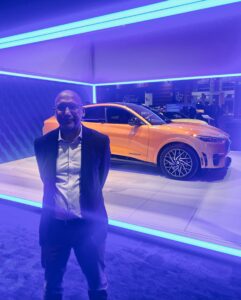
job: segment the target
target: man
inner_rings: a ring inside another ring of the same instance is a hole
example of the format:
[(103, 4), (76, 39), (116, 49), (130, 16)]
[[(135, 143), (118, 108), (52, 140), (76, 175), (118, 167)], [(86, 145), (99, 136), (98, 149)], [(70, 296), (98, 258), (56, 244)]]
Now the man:
[(85, 127), (81, 123), (83, 112), (83, 101), (76, 92), (66, 90), (58, 94), (55, 101), (56, 117), (60, 127), (35, 140), (35, 152), (41, 179), (44, 187), (43, 198), (43, 205), (39, 231), (40, 237), (42, 266), (45, 270), (45, 300), (53, 300), (62, 299), (63, 290), (62, 283), (63, 277), (71, 249), (73, 249), (78, 262), (87, 280), (89, 291), (89, 299), (94, 300), (107, 299), (107, 281), (104, 269), (104, 253), (107, 228), (107, 218), (102, 191), (109, 169), (110, 153), (109, 140), (107, 136)]

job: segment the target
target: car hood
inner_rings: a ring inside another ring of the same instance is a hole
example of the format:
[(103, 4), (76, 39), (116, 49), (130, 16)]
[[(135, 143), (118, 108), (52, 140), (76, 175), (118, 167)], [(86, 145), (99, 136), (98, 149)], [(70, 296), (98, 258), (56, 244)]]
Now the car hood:
[(178, 123), (191, 123), (198, 124), (207, 125), (208, 123), (204, 121), (197, 119), (179, 118), (181, 119), (171, 119), (171, 122)]
[(211, 126), (207, 124), (189, 123), (168, 123), (170, 124), (166, 124), (155, 126), (156, 127), (168, 130), (170, 130), (170, 132), (175, 132), (176, 134), (193, 135), (198, 135), (216, 137), (224, 138), (228, 138), (229, 136), (227, 133), (218, 128)]

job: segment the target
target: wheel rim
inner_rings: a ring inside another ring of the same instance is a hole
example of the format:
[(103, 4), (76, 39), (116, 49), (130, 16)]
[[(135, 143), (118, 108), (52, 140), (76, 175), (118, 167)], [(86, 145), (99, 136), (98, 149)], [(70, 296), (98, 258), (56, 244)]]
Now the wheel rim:
[(167, 152), (164, 157), (163, 162), (164, 167), (168, 174), (174, 177), (182, 178), (185, 177), (191, 173), (193, 166), (193, 161), (191, 156), (188, 152), (183, 149), (172, 149)]

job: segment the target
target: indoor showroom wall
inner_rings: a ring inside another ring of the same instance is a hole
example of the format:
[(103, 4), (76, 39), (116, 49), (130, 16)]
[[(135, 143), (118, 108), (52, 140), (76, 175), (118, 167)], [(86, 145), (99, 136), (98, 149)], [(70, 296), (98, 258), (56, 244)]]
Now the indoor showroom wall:
[(0, 105), (1, 109), (0, 120), (1, 127), (0, 136), (1, 143), (0, 152), (0, 163), (27, 157), (32, 156), (34, 152), (33, 149), (33, 142), (35, 138), (42, 135), (42, 129), (44, 120), (54, 114), (54, 99), (59, 92), (64, 89), (72, 89), (82, 94), (86, 102), (92, 101), (92, 86), (87, 86), (42, 80), (0, 75)]

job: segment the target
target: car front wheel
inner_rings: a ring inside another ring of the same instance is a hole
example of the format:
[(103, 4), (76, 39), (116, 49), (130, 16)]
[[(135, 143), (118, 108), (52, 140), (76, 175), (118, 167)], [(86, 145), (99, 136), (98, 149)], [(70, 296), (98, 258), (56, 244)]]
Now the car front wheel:
[(195, 151), (190, 147), (184, 144), (174, 144), (166, 147), (161, 153), (159, 159), (159, 165), (163, 174), (168, 177), (173, 179), (180, 180), (186, 180), (192, 178), (197, 172), (199, 168), (199, 159)]

